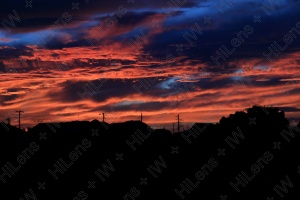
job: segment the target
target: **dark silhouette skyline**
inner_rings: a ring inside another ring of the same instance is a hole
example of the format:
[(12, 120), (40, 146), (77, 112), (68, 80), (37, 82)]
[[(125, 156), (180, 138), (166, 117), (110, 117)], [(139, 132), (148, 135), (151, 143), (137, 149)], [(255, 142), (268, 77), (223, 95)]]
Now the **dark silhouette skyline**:
[[(255, 199), (280, 198), (292, 199), (295, 195), (299, 195), (296, 186), (298, 182), (299, 161), (295, 157), (300, 147), (300, 122), (294, 127), (285, 117), (284, 112), (274, 107), (253, 106), (244, 112), (238, 111), (226, 117), (222, 117), (217, 124), (205, 123), (195, 123), (190, 129), (172, 134), (170, 130), (152, 128), (140, 120), (109, 124), (98, 120), (55, 123), (40, 123), (25, 132), (13, 126), (8, 125), (8, 132), (2, 125), (0, 129), (1, 175), (0, 187), (10, 195), (11, 199), (25, 198), (34, 195), (38, 199), (53, 199), (59, 194), (60, 198), (78, 200), (103, 198), (108, 195), (111, 199), (159, 199), (163, 198), (174, 199), (219, 199), (227, 197), (229, 199), (240, 199), (251, 198)], [(14, 187), (14, 193), (9, 192)], [(42, 186), (46, 189), (37, 189)]]

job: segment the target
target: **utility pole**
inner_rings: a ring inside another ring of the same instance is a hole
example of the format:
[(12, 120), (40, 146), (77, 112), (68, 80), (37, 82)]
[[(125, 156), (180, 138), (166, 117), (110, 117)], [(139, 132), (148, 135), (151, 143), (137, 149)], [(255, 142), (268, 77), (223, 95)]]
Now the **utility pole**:
[(173, 124), (173, 135), (174, 133), (174, 122)]
[[(103, 117), (103, 122), (105, 122), (105, 113), (102, 113)], [(101, 115), (100, 113), (99, 115)]]
[(180, 122), (179, 113), (177, 117), (178, 125), (178, 133), (180, 133)]
[(7, 124), (10, 125), (11, 119), (9, 116), (7, 119), (6, 117)]
[(21, 117), (21, 113), (24, 113), (24, 111), (15, 111), (19, 113), (19, 130), (21, 127), (20, 119)]
[(141, 112), (141, 120), (139, 121), (143, 122), (143, 117)]
[[(178, 113), (177, 117), (178, 129), (178, 133), (180, 133), (180, 128), (181, 124), (180, 126), (180, 121), (184, 121), (181, 119), (180, 118)], [(174, 122), (173, 124), (173, 131), (174, 129)]]

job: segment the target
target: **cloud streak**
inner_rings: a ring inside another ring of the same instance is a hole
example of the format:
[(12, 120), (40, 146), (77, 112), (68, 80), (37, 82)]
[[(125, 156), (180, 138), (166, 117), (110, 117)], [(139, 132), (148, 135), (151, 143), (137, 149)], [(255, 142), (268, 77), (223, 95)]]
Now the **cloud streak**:
[(0, 9), (0, 115), (13, 117), (13, 122), (17, 119), (14, 113), (16, 109), (25, 109), (24, 126), (32, 126), (39, 118), (45, 121), (90, 120), (99, 117), (99, 113), (108, 112), (110, 122), (138, 119), (139, 113), (143, 113), (148, 123), (157, 123), (159, 117), (164, 117), (165, 122), (173, 122), (175, 114), (180, 113), (186, 122), (201, 122), (214, 121), (237, 110), (242, 110), (254, 104), (273, 105), (282, 108), (291, 119), (300, 119), (299, 91), (299, 65), (300, 29), (299, 1), (283, 1), (279, 4), (269, 5), (269, 1), (237, 1), (221, 6), (221, 1), (182, 1), (178, 0), (168, 1), (140, 1), (133, 3), (125, 1), (100, 1), (80, 2), (78, 9), (73, 6), (73, 1), (32, 1), (32, 8), (20, 1), (5, 3)]

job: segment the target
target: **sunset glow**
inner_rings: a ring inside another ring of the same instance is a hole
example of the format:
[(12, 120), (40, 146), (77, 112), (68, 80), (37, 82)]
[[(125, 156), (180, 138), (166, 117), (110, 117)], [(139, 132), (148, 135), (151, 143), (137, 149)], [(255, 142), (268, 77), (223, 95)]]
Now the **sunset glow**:
[[(11, 116), (13, 125), (17, 125), (18, 118), (15, 110), (23, 110), (22, 127), (33, 126), (39, 122), (85, 120), (102, 119), (100, 113), (106, 113), (108, 123), (139, 119), (141, 112), (146, 123), (151, 124), (176, 122), (176, 115), (180, 113), (183, 123), (194, 122), (217, 122), (222, 117), (256, 104), (280, 107), (290, 120), (300, 120), (300, 10), (299, 1), (284, 0), (276, 8), (277, 12), (273, 12), (260, 1), (235, 1), (222, 7), (220, 0), (206, 1), (163, 1), (159, 0), (128, 2), (123, 0), (103, 2), (93, 1), (80, 1), (79, 8), (73, 8), (71, 0), (61, 1), (55, 0), (50, 3), (38, 0), (32, 8), (24, 8), (22, 0), (22, 8), (15, 3), (8, 3), (0, 7), (0, 101), (0, 122)], [(261, 16), (259, 23), (257, 16)], [(13, 27), (10, 19), (15, 23)]]

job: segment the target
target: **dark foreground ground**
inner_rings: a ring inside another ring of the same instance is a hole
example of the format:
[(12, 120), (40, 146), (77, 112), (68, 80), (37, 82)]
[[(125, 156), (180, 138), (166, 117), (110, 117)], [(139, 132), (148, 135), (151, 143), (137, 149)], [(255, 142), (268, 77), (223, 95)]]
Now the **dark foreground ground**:
[(172, 134), (166, 130), (153, 130), (147, 124), (137, 121), (114, 124), (102, 123), (96, 120), (88, 122), (51, 123), (39, 124), (31, 129), (26, 133), (12, 126), (4, 125), (0, 126), (0, 183), (1, 199), (12, 200), (36, 199), (40, 200), (49, 199), (77, 200), (96, 199), (123, 199), (127, 200), (160, 199), (218, 199), (223, 200), (240, 199), (299, 199), (300, 161), (300, 126), (291, 125), (282, 112), (275, 108), (267, 108), (254, 106), (246, 112), (238, 112), (226, 118), (222, 118), (218, 124), (196, 124), (188, 131)]

